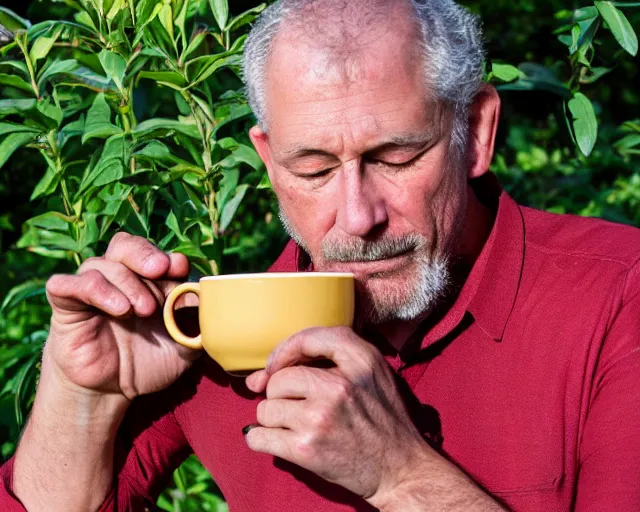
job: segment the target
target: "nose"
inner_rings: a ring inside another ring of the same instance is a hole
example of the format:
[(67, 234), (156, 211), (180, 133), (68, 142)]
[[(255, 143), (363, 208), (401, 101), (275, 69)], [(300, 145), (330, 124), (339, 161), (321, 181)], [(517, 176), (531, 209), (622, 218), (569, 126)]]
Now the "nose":
[(336, 219), (337, 227), (347, 234), (363, 238), (387, 222), (388, 218), (384, 200), (378, 193), (376, 187), (366, 175), (360, 159), (344, 163), (340, 186), (340, 201)]

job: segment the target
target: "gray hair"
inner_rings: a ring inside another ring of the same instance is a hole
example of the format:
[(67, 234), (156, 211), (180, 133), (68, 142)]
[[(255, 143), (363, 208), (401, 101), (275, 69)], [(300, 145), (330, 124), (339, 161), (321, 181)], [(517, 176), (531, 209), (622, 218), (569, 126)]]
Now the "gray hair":
[[(466, 146), (468, 126), (468, 108), (482, 84), (484, 53), (480, 24), (478, 18), (452, 0), (406, 0), (413, 9), (422, 36), (419, 43), (424, 54), (425, 79), (427, 87), (434, 92), (437, 100), (444, 102), (453, 108), (454, 115), (452, 145), (461, 150)], [(243, 72), (247, 98), (261, 128), (267, 130), (266, 81), (266, 67), (273, 43), (282, 26), (284, 20), (298, 13), (317, 0), (279, 0), (264, 11), (252, 29), (245, 44)]]

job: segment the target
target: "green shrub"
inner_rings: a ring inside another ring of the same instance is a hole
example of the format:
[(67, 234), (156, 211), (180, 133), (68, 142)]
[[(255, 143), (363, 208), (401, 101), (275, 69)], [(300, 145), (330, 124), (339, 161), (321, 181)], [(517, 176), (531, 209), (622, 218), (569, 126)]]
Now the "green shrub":
[[(86, 258), (101, 253), (117, 229), (147, 237), (165, 250), (185, 252), (197, 274), (264, 270), (277, 254), (285, 239), (262, 164), (248, 141), (247, 130), (253, 121), (242, 92), (238, 74), (245, 35), (250, 23), (265, 6), (254, 1), (198, 0), (37, 0), (26, 18), (43, 20), (34, 24), (0, 6), (0, 106), (0, 203), (12, 205), (0, 211), (0, 256), (5, 277), (0, 284), (0, 438), (3, 459), (11, 455), (33, 398), (42, 344), (46, 338), (50, 311), (44, 297), (44, 282), (52, 272), (71, 272)], [(553, 211), (595, 215), (640, 226), (640, 173), (637, 168), (640, 145), (639, 94), (633, 83), (638, 79), (636, 34), (640, 2), (594, 2), (568, 9), (562, 0), (469, 0), (461, 2), (482, 15), (489, 53), (485, 76), (502, 92), (504, 111), (493, 170), (518, 202)], [(157, 505), (164, 510), (227, 510), (217, 488), (193, 456), (173, 474), (173, 485), (160, 498)]]

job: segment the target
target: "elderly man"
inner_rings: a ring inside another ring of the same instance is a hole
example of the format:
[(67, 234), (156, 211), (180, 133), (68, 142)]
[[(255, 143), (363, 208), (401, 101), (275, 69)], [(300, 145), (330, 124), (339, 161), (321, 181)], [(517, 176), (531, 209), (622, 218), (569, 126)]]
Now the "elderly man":
[(573, 510), (640, 510), (640, 231), (595, 220), (553, 215), (517, 206), (489, 174), (500, 103), (494, 88), (482, 84), (482, 51), (477, 20), (449, 0), (283, 0), (267, 9), (247, 40), (245, 71), (248, 95), (259, 122), (250, 135), (268, 170), (291, 241), (272, 271), (350, 271), (356, 274), (359, 295), (355, 329), (312, 329), (282, 342), (265, 368), (242, 380), (226, 374), (209, 358), (199, 359), (169, 339), (156, 313), (168, 290), (188, 274), (187, 260), (180, 254), (165, 255), (144, 240), (123, 234), (114, 238), (104, 256), (85, 262), (76, 276), (53, 276), (46, 287), (53, 312), (35, 404), (14, 459), (2, 468), (2, 510), (65, 511), (150, 509), (174, 468), (193, 451), (217, 481), (233, 512), (290, 511)]

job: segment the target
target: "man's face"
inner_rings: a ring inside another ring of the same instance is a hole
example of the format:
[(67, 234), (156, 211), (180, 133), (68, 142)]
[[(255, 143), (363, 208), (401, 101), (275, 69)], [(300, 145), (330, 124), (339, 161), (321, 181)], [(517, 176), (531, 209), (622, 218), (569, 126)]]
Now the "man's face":
[(363, 312), (374, 322), (415, 318), (429, 309), (448, 285), (448, 258), (455, 250), (466, 208), (466, 175), (451, 147), (451, 113), (429, 98), (433, 96), (424, 86), (419, 56), (412, 50), (411, 33), (404, 37), (392, 34), (368, 42), (348, 57), (340, 60), (334, 52), (293, 37), (279, 36), (268, 66), (268, 134), (253, 130), (252, 137), (267, 166), (285, 224), (295, 240), (307, 250), (317, 271), (353, 272), (356, 276)]

